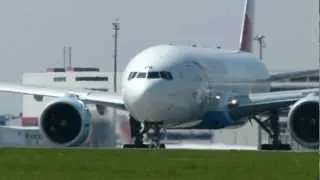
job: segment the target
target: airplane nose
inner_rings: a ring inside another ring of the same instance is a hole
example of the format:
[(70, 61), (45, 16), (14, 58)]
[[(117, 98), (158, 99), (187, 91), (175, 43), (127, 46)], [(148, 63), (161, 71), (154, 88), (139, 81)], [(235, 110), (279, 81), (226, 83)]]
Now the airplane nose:
[(164, 97), (165, 93), (166, 94), (161, 87), (162, 86), (160, 81), (150, 81), (142, 84), (136, 85), (135, 87), (131, 87), (129, 91), (127, 91), (125, 99), (126, 99), (129, 110), (131, 113), (131, 115), (140, 121), (160, 121), (164, 119), (161, 119), (165, 107), (164, 100), (168, 98)]

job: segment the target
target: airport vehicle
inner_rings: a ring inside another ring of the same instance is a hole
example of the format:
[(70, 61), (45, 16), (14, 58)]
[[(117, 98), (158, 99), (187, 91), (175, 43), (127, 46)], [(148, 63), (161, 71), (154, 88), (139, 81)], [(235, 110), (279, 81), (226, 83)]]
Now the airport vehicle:
[[(207, 129), (236, 128), (250, 121), (254, 120), (273, 137), (273, 144), (263, 146), (267, 149), (285, 149), (289, 146), (281, 144), (279, 137), (279, 111), (286, 108), (290, 108), (288, 118), (290, 130), (293, 138), (304, 147), (317, 148), (319, 144), (318, 128), (319, 118), (318, 89), (311, 89), (270, 92), (270, 80), (281, 75), (270, 76), (264, 64), (252, 52), (254, 5), (254, 0), (246, 0), (241, 31), (240, 46), (238, 50), (230, 51), (219, 49), (215, 50), (207, 48), (166, 45), (153, 46), (137, 54), (128, 64), (123, 74), (122, 93), (118, 95), (104, 92), (98, 92), (87, 90), (70, 90), (61, 88), (45, 87), (4, 83), (0, 83), (0, 91), (5, 92), (30, 94), (40, 101), (44, 96), (57, 97), (57, 99), (47, 105), (41, 113), (39, 127), (44, 137), (54, 144), (60, 146), (77, 146), (84, 142), (90, 133), (90, 113), (86, 104), (96, 104), (98, 109), (107, 106), (130, 111), (130, 122), (131, 136), (135, 139), (133, 145), (125, 145), (125, 147), (165, 147), (160, 141), (161, 130), (170, 128), (175, 129)], [(151, 140), (151, 144), (144, 144), (144, 134)], [(262, 120), (262, 116), (268, 116), (267, 120)]]

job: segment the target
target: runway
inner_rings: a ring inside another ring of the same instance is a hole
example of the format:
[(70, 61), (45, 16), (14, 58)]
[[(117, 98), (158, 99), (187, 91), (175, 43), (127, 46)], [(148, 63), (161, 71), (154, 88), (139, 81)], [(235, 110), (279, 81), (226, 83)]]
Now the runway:
[[(208, 144), (198, 143), (200, 144), (194, 143), (181, 143), (177, 144), (166, 144), (166, 149), (181, 149), (200, 150), (251, 150), (256, 151), (259, 149), (255, 146), (247, 146), (235, 145), (215, 144)], [(0, 148), (44, 148), (51, 149), (49, 148), (56, 149), (122, 149), (122, 145), (119, 145), (115, 147), (108, 147), (104, 146), (96, 147), (83, 147), (85, 146), (79, 147), (59, 147), (55, 146), (39, 145), (34, 146), (30, 145), (31, 146), (21, 145), (8, 145), (0, 144)]]
[(256, 146), (233, 145), (219, 144), (197, 144), (193, 143), (193, 144), (184, 143), (182, 144), (168, 144), (165, 146), (169, 149), (194, 149), (211, 150), (258, 150), (258, 147)]

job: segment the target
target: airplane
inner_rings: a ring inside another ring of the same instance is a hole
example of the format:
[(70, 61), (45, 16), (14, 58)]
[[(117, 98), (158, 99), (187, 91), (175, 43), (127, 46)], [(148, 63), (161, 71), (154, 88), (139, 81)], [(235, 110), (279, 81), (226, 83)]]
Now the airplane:
[[(264, 144), (261, 149), (290, 149), (289, 144), (282, 144), (279, 137), (279, 114), (282, 109), (289, 109), (288, 118), (289, 130), (293, 138), (301, 145), (308, 148), (319, 148), (319, 105), (318, 101), (319, 93), (317, 88), (270, 92), (270, 80), (281, 76), (281, 74), (270, 75), (264, 64), (252, 52), (254, 13), (254, 0), (245, 0), (241, 30), (239, 48), (235, 50), (229, 50), (170, 45), (155, 45), (140, 52), (130, 60), (125, 69), (122, 78), (121, 94), (84, 90), (68, 89), (11, 83), (0, 83), (0, 92), (26, 94), (33, 95), (36, 100), (42, 101), (45, 96), (57, 98), (44, 107), (39, 119), (39, 129), (43, 136), (54, 146), (80, 146), (89, 136), (91, 132), (91, 115), (88, 105), (93, 104), (99, 109), (106, 107), (111, 107), (129, 112), (129, 122), (133, 143), (124, 145), (123, 148), (165, 148), (165, 144), (161, 144), (161, 132), (167, 129), (211, 129), (236, 128), (254, 120), (273, 138), (272, 144)], [(290, 72), (285, 74), (290, 77)], [(312, 70), (316, 73), (320, 70)], [(268, 117), (264, 121), (263, 117)]]

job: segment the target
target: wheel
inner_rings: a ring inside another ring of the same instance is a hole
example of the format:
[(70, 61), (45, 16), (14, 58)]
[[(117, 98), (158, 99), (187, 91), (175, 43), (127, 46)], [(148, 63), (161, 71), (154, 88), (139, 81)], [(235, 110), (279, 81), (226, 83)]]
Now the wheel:
[(262, 150), (291, 150), (291, 148), (290, 144), (280, 144), (276, 145), (270, 144), (262, 144), (260, 148)]
[(165, 144), (160, 144), (160, 148), (166, 149), (164, 148), (166, 148)]
[(158, 148), (157, 146), (153, 144), (149, 144), (148, 147), (150, 148), (154, 148), (165, 149), (165, 147), (166, 149), (165, 144), (159, 144)]
[[(125, 144), (124, 143), (123, 148), (142, 148), (151, 149), (156, 148), (155, 145), (151, 144), (143, 144), (139, 145), (135, 144)], [(164, 149), (165, 149), (165, 144), (161, 144), (160, 143), (159, 148)]]
[(148, 145), (144, 144), (136, 145), (138, 144), (125, 144), (124, 143), (123, 148), (148, 148)]

